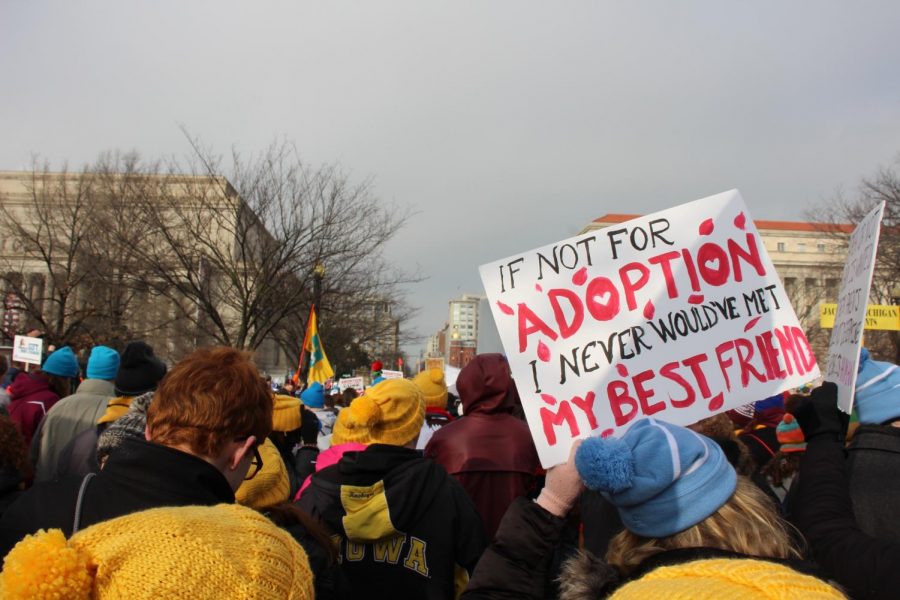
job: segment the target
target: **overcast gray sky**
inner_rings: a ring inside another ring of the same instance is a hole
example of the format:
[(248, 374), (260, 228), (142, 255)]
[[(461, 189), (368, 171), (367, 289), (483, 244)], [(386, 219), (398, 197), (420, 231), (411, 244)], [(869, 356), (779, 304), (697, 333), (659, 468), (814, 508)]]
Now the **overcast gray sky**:
[[(360, 179), (372, 176), (378, 197), (418, 211), (387, 251), (401, 266), (420, 269), (430, 278), (410, 289), (410, 301), (423, 309), (412, 327), (425, 337), (443, 325), (449, 298), (466, 291), (481, 292), (478, 265), (570, 236), (592, 219), (608, 212), (651, 212), (737, 186), (756, 219), (797, 219), (809, 207), (893, 160), (900, 149), (900, 2), (563, 2), (490, 1), (228, 2), (19, 2), (0, 0), (0, 53), (4, 85), (0, 100), (0, 169), (26, 169), (33, 153), (78, 167), (108, 149), (137, 150), (147, 158), (188, 151), (179, 122), (216, 149), (261, 150), (276, 136), (294, 139), (306, 161), (316, 164), (338, 162)], [(406, 349), (418, 355), (420, 343)]]

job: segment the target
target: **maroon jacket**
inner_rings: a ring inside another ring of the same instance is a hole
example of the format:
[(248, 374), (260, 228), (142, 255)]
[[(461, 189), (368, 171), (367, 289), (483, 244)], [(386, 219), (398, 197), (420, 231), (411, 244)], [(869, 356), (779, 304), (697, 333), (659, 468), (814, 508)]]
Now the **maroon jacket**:
[(18, 375), (8, 388), (11, 400), (8, 409), (10, 417), (18, 426), (25, 440), (26, 446), (30, 447), (32, 438), (40, 422), (53, 405), (59, 400), (59, 396), (50, 389), (48, 380), (44, 374), (31, 374), (23, 373)]
[(456, 384), (464, 410), (464, 416), (436, 431), (425, 449), (425, 455), (439, 463), (460, 482), (473, 500), (485, 526), (486, 533), (492, 539), (505, 512), (515, 498), (530, 492), (539, 463), (535, 447), (526, 423), (511, 414), (518, 396), (506, 359), (500, 354), (483, 354), (477, 356), (460, 372)]

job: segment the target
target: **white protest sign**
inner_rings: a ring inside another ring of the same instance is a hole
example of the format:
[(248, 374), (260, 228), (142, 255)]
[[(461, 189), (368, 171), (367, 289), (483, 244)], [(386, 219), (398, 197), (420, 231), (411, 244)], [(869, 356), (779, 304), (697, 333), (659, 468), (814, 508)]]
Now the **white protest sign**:
[(403, 375), (402, 371), (399, 371), (383, 369), (381, 372), (383, 379), (402, 379)]
[(738, 190), (733, 190), (481, 266), (480, 273), (543, 466), (548, 467), (566, 460), (572, 440), (590, 435), (619, 436), (643, 416), (653, 416), (677, 424), (689, 424), (736, 406), (759, 400), (818, 378), (820, 369)]
[(347, 378), (343, 378), (339, 379), (338, 384), (339, 387), (342, 391), (349, 388), (353, 388), (361, 395), (364, 391), (364, 381), (362, 377), (351, 377)]
[(39, 365), (41, 364), (43, 340), (39, 338), (16, 335), (14, 336), (13, 355), (12, 357), (13, 361)]
[(880, 231), (880, 225), (885, 205), (883, 202), (866, 215), (854, 230), (850, 237), (847, 260), (844, 268), (833, 329), (829, 344), (827, 369), (825, 379), (835, 383), (838, 388), (838, 407), (847, 414), (852, 411), (860, 348)]

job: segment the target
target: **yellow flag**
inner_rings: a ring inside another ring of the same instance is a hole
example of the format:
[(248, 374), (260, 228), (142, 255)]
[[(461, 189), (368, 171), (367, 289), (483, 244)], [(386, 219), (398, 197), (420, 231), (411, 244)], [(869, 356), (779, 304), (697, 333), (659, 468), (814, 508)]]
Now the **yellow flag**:
[(310, 314), (310, 318), (308, 323), (305, 337), (304, 350), (309, 353), (310, 359), (310, 366), (307, 379), (308, 384), (315, 382), (323, 383), (334, 376), (333, 370), (326, 355), (318, 333), (315, 310), (313, 309)]

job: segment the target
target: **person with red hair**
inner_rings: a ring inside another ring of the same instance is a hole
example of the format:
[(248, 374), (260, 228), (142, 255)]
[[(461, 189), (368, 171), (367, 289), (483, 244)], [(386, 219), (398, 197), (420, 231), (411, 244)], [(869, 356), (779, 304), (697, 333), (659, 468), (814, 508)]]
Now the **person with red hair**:
[(147, 410), (145, 439), (126, 438), (108, 459), (99, 473), (35, 485), (12, 504), (0, 520), (0, 555), (5, 555), (19, 539), (40, 529), (60, 528), (67, 536), (80, 528), (145, 509), (168, 506), (209, 505), (235, 502), (234, 493), (244, 480), (254, 476), (262, 466), (257, 449), (272, 429), (273, 402), (272, 394), (253, 363), (249, 353), (226, 347), (197, 349), (176, 365), (161, 382)]

